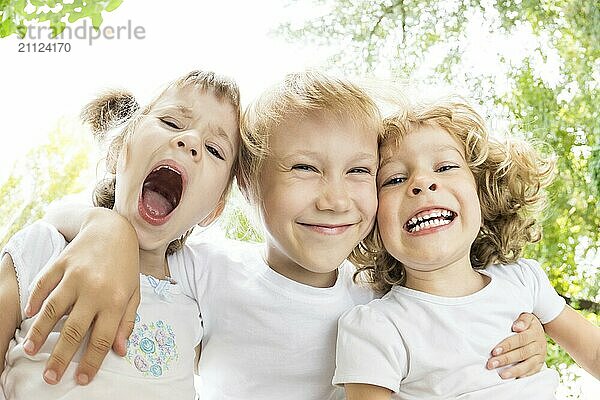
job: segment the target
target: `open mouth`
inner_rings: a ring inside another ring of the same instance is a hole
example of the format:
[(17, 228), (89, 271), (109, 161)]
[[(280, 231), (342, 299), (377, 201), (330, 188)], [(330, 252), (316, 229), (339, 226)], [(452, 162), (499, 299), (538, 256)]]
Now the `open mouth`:
[(425, 229), (448, 225), (454, 220), (457, 215), (455, 212), (444, 209), (434, 209), (421, 212), (412, 217), (405, 225), (404, 228), (410, 233), (415, 233)]
[(144, 181), (139, 204), (139, 210), (142, 217), (148, 222), (154, 225), (159, 225), (165, 223), (172, 212), (176, 209), (180, 202), (183, 193), (184, 185), (184, 181), (181, 172), (169, 165), (160, 165), (151, 171)]

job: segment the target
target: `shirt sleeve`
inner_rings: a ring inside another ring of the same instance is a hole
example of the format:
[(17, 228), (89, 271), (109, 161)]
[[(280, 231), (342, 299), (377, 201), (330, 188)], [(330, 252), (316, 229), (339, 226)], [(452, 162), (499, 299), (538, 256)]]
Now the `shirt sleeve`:
[(558, 294), (550, 282), (546, 274), (537, 261), (525, 259), (522, 259), (517, 262), (522, 268), (524, 274), (530, 279), (533, 292), (533, 312), (538, 318), (543, 325), (555, 319), (563, 310), (566, 304), (565, 299)]
[(49, 263), (55, 259), (66, 246), (66, 242), (63, 236), (51, 225), (43, 221), (38, 221), (16, 233), (8, 242), (2, 250), (0, 257), (9, 254), (12, 258), (15, 269), (18, 284), (21, 309), (22, 314), (24, 315), (24, 309), (33, 286), (39, 274)]
[(362, 305), (354, 308), (341, 317), (338, 326), (336, 361), (336, 368), (333, 380), (333, 385), (342, 385), (348, 383), (360, 383), (380, 386), (398, 392), (402, 380), (408, 373), (407, 353), (398, 330), (389, 318), (368, 305)]

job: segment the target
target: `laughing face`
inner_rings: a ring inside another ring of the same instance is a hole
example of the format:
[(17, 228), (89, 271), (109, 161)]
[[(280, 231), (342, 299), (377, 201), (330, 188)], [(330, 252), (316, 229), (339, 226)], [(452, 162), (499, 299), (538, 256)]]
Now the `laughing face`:
[(307, 118), (300, 122), (290, 122), (280, 127), (270, 138), (270, 153), (263, 163), (259, 189), (261, 200), (260, 211), (267, 233), (267, 261), (272, 268), (284, 276), (305, 284), (315, 286), (329, 286), (335, 282), (336, 269), (358, 243), (368, 233), (374, 222), (377, 206), (375, 178), (377, 166), (377, 134), (356, 126), (349, 121), (342, 123), (331, 117)]
[(382, 147), (380, 170), (378, 176), (379, 199), (378, 222), (379, 231), (386, 249), (392, 256), (404, 264), (408, 278), (417, 274), (437, 270), (450, 265), (466, 264), (470, 267), (469, 255), (471, 246), (477, 236), (481, 223), (481, 211), (474, 177), (465, 160), (464, 146), (441, 127), (424, 125), (404, 137), (397, 146), (392, 139)]
[(226, 102), (220, 102), (210, 91), (202, 91), (192, 86), (180, 88), (169, 88), (157, 101), (147, 115), (144, 115), (121, 152), (117, 166), (115, 198), (115, 210), (127, 218), (136, 230), (141, 249), (148, 250), (162, 249), (171, 241), (180, 236), (196, 223), (209, 223), (218, 215), (223, 203), (222, 195), (229, 181), (239, 142), (237, 121), (233, 106)]

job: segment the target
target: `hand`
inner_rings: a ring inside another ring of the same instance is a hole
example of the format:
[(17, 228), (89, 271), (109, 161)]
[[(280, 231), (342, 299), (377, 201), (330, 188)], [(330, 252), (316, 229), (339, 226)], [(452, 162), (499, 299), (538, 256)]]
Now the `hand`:
[(95, 208), (90, 210), (79, 234), (65, 249), (57, 260), (45, 271), (36, 284), (25, 311), (28, 317), (41, 312), (28, 334), (24, 347), (28, 354), (33, 355), (38, 351), (57, 322), (63, 315), (69, 314), (57, 343), (46, 365), (44, 380), (51, 385), (60, 381), (70, 361), (88, 332), (91, 330), (89, 343), (76, 371), (77, 382), (84, 385), (93, 379), (111, 346), (122, 356), (126, 354), (126, 341), (132, 331), (139, 299), (139, 247), (135, 231), (125, 219), (112, 210)]
[(492, 357), (488, 361), (486, 366), (489, 370), (512, 364), (514, 365), (503, 370), (500, 374), (502, 379), (519, 378), (529, 376), (539, 372), (544, 364), (547, 346), (545, 334), (544, 330), (540, 322), (533, 314), (527, 313), (522, 313), (517, 320), (513, 323), (512, 330), (517, 333), (504, 340), (494, 347), (492, 351)]

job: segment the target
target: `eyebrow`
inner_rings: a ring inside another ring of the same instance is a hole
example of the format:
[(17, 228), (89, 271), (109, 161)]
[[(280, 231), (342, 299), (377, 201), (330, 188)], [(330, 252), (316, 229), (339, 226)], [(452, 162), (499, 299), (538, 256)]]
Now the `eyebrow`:
[(460, 150), (453, 146), (449, 145), (441, 145), (434, 148), (434, 151), (438, 152), (449, 151), (455, 151), (459, 153), (460, 155)]
[[(456, 152), (464, 159), (464, 157), (460, 150), (453, 146), (449, 145), (440, 145), (433, 148), (433, 152), (439, 153), (447, 151), (451, 151)], [(394, 157), (393, 152), (392, 154), (381, 158), (380, 161), (379, 165), (380, 167), (385, 165), (391, 161)]]
[[(283, 159), (291, 158), (297, 156), (304, 156), (316, 158), (320, 157), (321, 155), (320, 153), (311, 151), (304, 151), (295, 151), (284, 156)], [(378, 157), (370, 153), (364, 152), (360, 152), (352, 159), (358, 161), (362, 161), (375, 162)]]
[(233, 154), (233, 147), (234, 149), (233, 143), (232, 143), (230, 138), (222, 127), (218, 125), (217, 126), (211, 125), (209, 123), (208, 127), (210, 131), (218, 137), (223, 139), (229, 147), (229, 149)]

